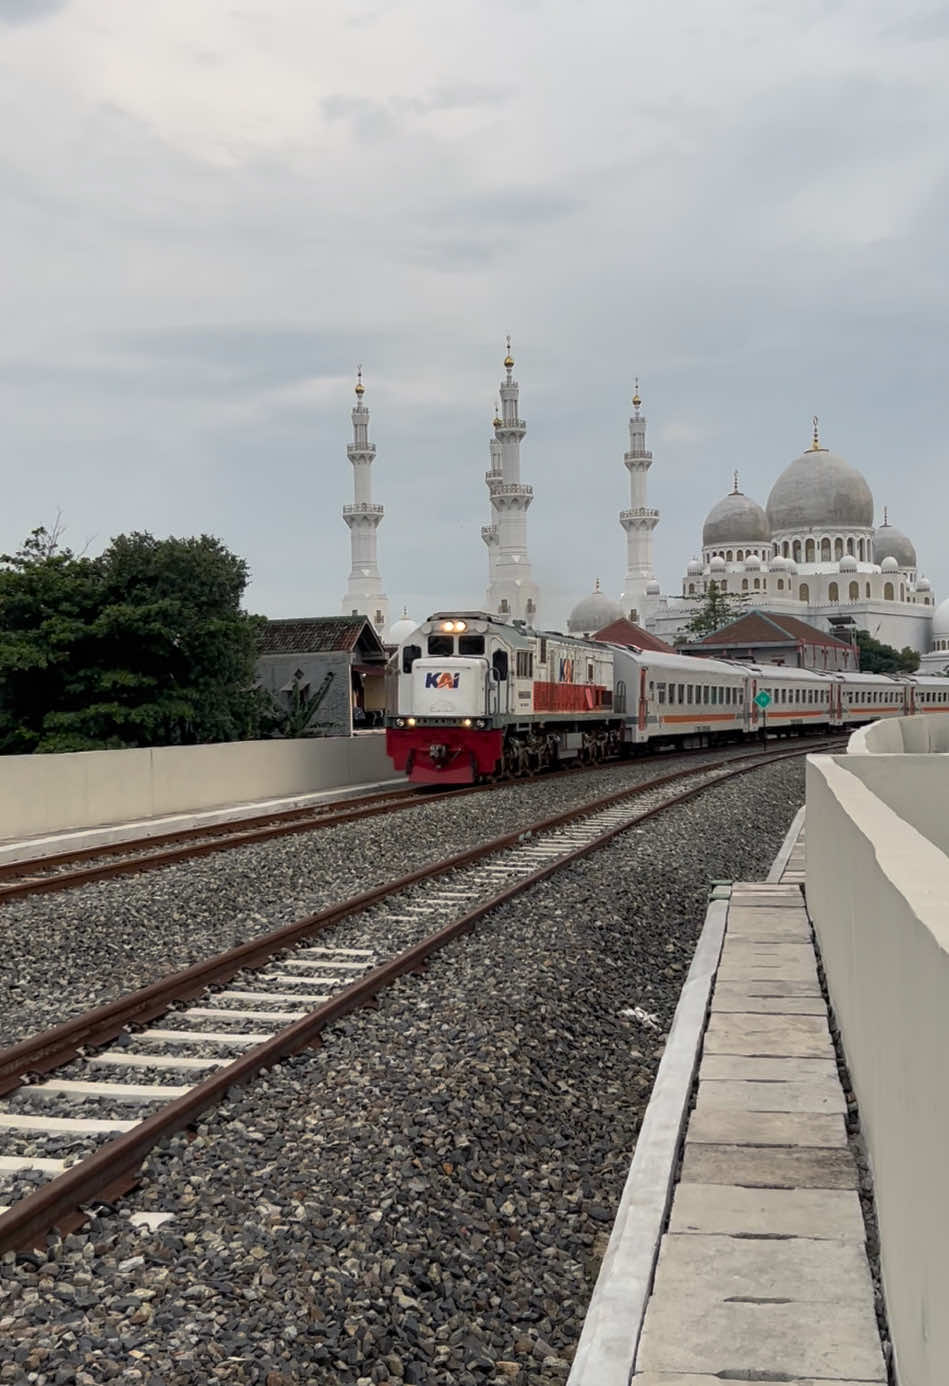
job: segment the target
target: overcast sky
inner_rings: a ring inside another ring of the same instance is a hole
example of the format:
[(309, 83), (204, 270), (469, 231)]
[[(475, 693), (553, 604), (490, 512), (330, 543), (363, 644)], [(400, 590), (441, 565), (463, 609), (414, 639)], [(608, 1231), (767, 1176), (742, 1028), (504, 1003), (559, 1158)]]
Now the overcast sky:
[(654, 455), (649, 500), (663, 512), (654, 543), (663, 591), (676, 590), (706, 514), (740, 469), (742, 489), (763, 504), (780, 470), (809, 443), (811, 414), (820, 414), (823, 441), (865, 473), (881, 510), (912, 537), (939, 598), (949, 593), (947, 339), (949, 7), (906, 0), (686, 0), (660, 5), (628, 0), (223, 0), (0, 0), (0, 412), (5, 462), (0, 550), (62, 511), (70, 544), (95, 552), (121, 531), (217, 535), (252, 566), (248, 607), (274, 616), (336, 613), (349, 575), (349, 536), (338, 512), (353, 488), (347, 455), (355, 364), (363, 362), (375, 444), (374, 497), (385, 505), (379, 562), (394, 614), (481, 602), (488, 565), (479, 527), (490, 518), (483, 477), (506, 332), (512, 333), (526, 434), (521, 475), (535, 490), (528, 537), (546, 624), (556, 623), (597, 578), (615, 595), (624, 579), (627, 427), (634, 375), (640, 376)]

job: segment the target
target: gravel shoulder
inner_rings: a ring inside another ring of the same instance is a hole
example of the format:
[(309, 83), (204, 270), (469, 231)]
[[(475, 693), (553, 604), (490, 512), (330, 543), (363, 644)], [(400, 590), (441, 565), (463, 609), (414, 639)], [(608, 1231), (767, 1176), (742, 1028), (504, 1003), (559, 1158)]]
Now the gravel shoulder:
[[(553, 1386), (564, 1381), (680, 989), (704, 915), (708, 878), (763, 878), (803, 795), (803, 762), (795, 760), (725, 784), (627, 834), (502, 909), (433, 960), (423, 976), (402, 979), (370, 1010), (334, 1027), (322, 1049), (292, 1059), (209, 1115), (194, 1140), (179, 1138), (151, 1157), (144, 1180), (128, 1202), (40, 1256), (0, 1264), (0, 1334), (11, 1346), (0, 1381), (97, 1385), (111, 1379), (166, 1386), (206, 1382), (358, 1386), (394, 1380), (450, 1386)], [(129, 1225), (130, 1211), (173, 1212), (173, 1219), (149, 1235)], [(655, 1029), (624, 1013), (638, 1006), (655, 1018)]]
[(621, 767), (506, 787), (446, 803), (424, 805), (396, 814), (275, 840), (181, 863), (145, 875), (96, 883), (63, 893), (9, 900), (0, 910), (4, 946), (0, 953), (0, 1048), (208, 957), (363, 890), (609, 792), (683, 768), (722, 758), (722, 750), (693, 757), (652, 757)]

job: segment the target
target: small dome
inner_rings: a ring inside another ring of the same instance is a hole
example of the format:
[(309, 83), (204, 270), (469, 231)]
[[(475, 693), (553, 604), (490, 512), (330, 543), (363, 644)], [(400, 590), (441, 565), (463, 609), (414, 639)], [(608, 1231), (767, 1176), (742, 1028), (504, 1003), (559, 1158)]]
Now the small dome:
[(889, 556), (883, 559), (880, 567), (882, 573), (891, 573), (899, 571), (899, 565), (895, 557)]
[(709, 571), (717, 573), (726, 571), (726, 564), (725, 559), (720, 556), (715, 556), (710, 560)]
[(593, 593), (579, 601), (570, 613), (567, 622), (568, 632), (575, 634), (592, 634), (624, 616), (623, 608), (600, 590), (598, 579)]
[(936, 608), (933, 615), (931, 632), (933, 639), (949, 637), (949, 598), (945, 598)]
[(759, 504), (735, 490), (718, 502), (707, 515), (703, 528), (703, 547), (743, 543), (766, 543), (771, 539), (767, 516)]
[(404, 607), (401, 617), (392, 624), (385, 643), (392, 645), (401, 645), (407, 638), (413, 634), (418, 627), (418, 623), (407, 616), (406, 610)]
[(785, 558), (779, 555), (774, 555), (769, 563), (769, 570), (775, 572), (781, 572), (786, 571), (788, 562)]
[(874, 561), (882, 564), (887, 558), (894, 557), (898, 568), (915, 569), (917, 562), (916, 550), (909, 538), (894, 526), (885, 523), (874, 532), (873, 541), (873, 553)]
[(846, 554), (840, 559), (839, 566), (839, 572), (856, 572), (858, 568), (857, 559), (852, 555)]
[(862, 475), (842, 458), (816, 444), (788, 465), (771, 490), (766, 508), (772, 534), (784, 533), (831, 526), (837, 528), (870, 528), (873, 523), (873, 496)]
[(687, 566), (687, 576), (698, 576), (702, 574), (702, 564), (698, 559), (693, 557), (689, 562)]
[(655, 578), (648, 581), (645, 589), (646, 595), (653, 596), (660, 595), (661, 590), (660, 583)]
[(929, 579), (924, 576), (920, 576), (916, 584), (916, 591), (927, 592), (931, 591), (931, 584)]

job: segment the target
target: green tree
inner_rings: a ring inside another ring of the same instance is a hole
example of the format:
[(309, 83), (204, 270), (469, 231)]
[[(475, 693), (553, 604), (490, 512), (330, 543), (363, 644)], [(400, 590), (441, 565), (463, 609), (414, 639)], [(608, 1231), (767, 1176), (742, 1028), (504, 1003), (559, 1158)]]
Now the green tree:
[(248, 572), (246, 564), (212, 537), (160, 540), (138, 533), (116, 538), (98, 559), (78, 557), (58, 544), (58, 536), (41, 529), (34, 532), (16, 555), (0, 557), (0, 748), (1, 752), (63, 751), (235, 740), (257, 733), (260, 703), (251, 690), (260, 621), (240, 609)]
[(919, 669), (920, 655), (908, 645), (900, 650), (874, 639), (866, 630), (857, 630), (856, 638), (859, 654), (859, 669), (865, 672), (885, 674), (906, 672), (911, 673)]
[(704, 597), (702, 604), (686, 626), (685, 631), (691, 639), (700, 639), (715, 632), (743, 615), (747, 605), (748, 594), (733, 594), (721, 590), (716, 582), (712, 579)]

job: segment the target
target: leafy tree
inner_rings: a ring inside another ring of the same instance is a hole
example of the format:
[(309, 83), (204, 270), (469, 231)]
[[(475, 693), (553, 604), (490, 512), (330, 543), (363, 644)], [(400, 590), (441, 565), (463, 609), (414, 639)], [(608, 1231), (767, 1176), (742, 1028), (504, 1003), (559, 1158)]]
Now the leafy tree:
[(685, 631), (691, 639), (700, 639), (715, 632), (743, 615), (748, 601), (748, 594), (733, 594), (721, 590), (714, 580), (710, 582), (702, 604), (685, 627)]
[(856, 638), (859, 654), (859, 669), (865, 672), (885, 674), (906, 672), (911, 673), (916, 671), (920, 662), (920, 655), (908, 645), (899, 651), (893, 647), (877, 640), (864, 630), (856, 630)]
[(160, 540), (140, 532), (116, 538), (99, 558), (78, 557), (58, 544), (58, 533), (36, 529), (16, 555), (0, 557), (0, 752), (61, 751), (222, 741), (258, 734), (260, 706), (251, 689), (260, 621), (239, 608), (248, 575), (247, 564), (212, 537)]

